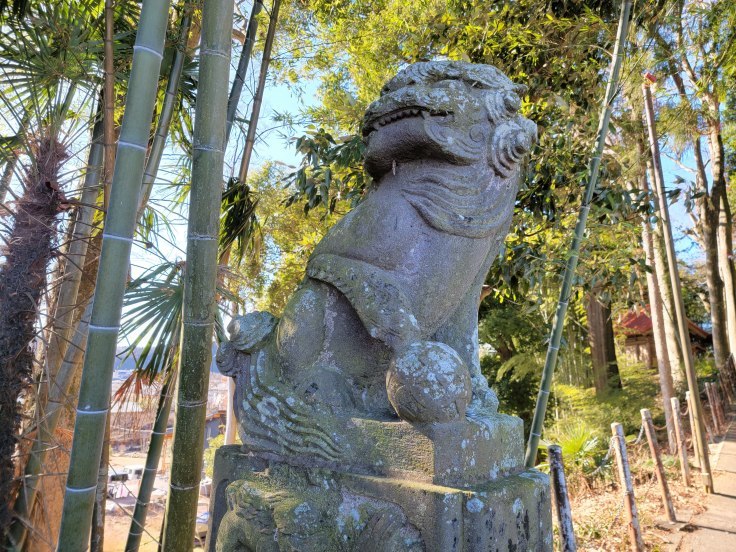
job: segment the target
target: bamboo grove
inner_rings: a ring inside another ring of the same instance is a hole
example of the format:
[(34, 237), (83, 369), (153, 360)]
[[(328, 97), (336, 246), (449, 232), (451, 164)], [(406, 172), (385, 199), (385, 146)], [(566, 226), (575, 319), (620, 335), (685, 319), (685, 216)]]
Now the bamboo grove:
[[(160, 541), (166, 551), (194, 547), (200, 482), (209, 469), (204, 438), (212, 353), (230, 315), (259, 307), (278, 313), (301, 279), (308, 256), (325, 231), (370, 192), (372, 184), (362, 168), (361, 115), (389, 77), (409, 61), (450, 58), (494, 65), (529, 88), (520, 110), (541, 129), (517, 201), (512, 231), (488, 276), (479, 313), (483, 371), (508, 411), (523, 417), (530, 440), (527, 461), (535, 463), (540, 438), (571, 439), (571, 423), (591, 439), (608, 431), (603, 414), (615, 408), (630, 431), (639, 417), (636, 397), (653, 382), (671, 452), (676, 446), (671, 403), (688, 389), (698, 397), (701, 384), (736, 351), (736, 272), (733, 259), (732, 178), (736, 158), (736, 6), (731, 2), (637, 1), (305, 0), (142, 0), (0, 1), (0, 222), (0, 490), (0, 526), (5, 547), (15, 550), (103, 550), (114, 406), (155, 396), (145, 444), (145, 468), (130, 516), (125, 550), (138, 550), (144, 538)], [(624, 326), (633, 313), (645, 313), (651, 323), (650, 365), (627, 368)], [(150, 524), (156, 477), (161, 464), (171, 463), (161, 533)], [(691, 354), (692, 323), (706, 328), (713, 341), (697, 359)], [(114, 396), (111, 378), (128, 356), (135, 368)], [(702, 486), (713, 490), (704, 453)], [(166, 453), (167, 428), (172, 426), (171, 450)], [(706, 446), (701, 421), (697, 446)]]

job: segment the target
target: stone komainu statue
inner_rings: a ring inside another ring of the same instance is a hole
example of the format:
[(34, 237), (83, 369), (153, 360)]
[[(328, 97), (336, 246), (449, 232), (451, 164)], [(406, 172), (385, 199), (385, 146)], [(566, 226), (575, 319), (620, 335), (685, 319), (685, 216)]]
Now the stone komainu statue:
[[(525, 87), (513, 83), (492, 66), (446, 61), (411, 64), (385, 85), (380, 98), (368, 107), (362, 128), (366, 147), (365, 167), (377, 184), (364, 201), (337, 223), (317, 246), (308, 263), (305, 277), (279, 319), (262, 311), (235, 318), (229, 327), (230, 339), (218, 352), (219, 369), (236, 380), (235, 402), (247, 476), (227, 487), (227, 515), (213, 515), (220, 548), (230, 550), (444, 550), (446, 535), (437, 533), (437, 520), (414, 520), (389, 482), (396, 475), (427, 485), (447, 485), (467, 489), (520, 471), (523, 439), (519, 419), (497, 414), (498, 401), (480, 372), (477, 337), (477, 312), (482, 284), (510, 225), (519, 178), (519, 164), (536, 138), (536, 125), (517, 114)], [(525, 530), (507, 543), (545, 545), (529, 531), (528, 511)], [(389, 490), (367, 492), (362, 477), (382, 477)], [(546, 492), (537, 473), (528, 474), (532, 494)], [(484, 512), (484, 501), (476, 495), (478, 512)], [(466, 508), (473, 502), (464, 492)]]

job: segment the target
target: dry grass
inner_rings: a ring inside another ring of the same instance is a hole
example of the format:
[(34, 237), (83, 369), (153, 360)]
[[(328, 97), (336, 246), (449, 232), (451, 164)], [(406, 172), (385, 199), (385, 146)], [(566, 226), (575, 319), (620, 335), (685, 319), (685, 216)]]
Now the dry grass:
[[(680, 540), (682, 525), (704, 509), (705, 492), (695, 487), (686, 487), (682, 484), (679, 466), (675, 458), (667, 455), (663, 456), (668, 484), (678, 520), (679, 524), (673, 526), (668, 523), (647, 444), (643, 442), (628, 447), (636, 501), (643, 537), (647, 550), (657, 551), (673, 549)], [(573, 519), (579, 549), (589, 551), (611, 551), (630, 550), (626, 516), (622, 494), (616, 478), (614, 464), (600, 476), (592, 481), (581, 476), (574, 477), (569, 481)]]

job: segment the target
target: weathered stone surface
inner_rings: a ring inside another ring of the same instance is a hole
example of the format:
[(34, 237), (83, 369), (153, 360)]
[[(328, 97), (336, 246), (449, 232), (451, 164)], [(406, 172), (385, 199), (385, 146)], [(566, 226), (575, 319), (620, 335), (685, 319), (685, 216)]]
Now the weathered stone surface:
[(213, 484), (217, 490), (212, 504), (209, 534), (218, 536), (207, 544), (211, 552), (247, 551), (251, 550), (320, 552), (327, 551), (394, 552), (404, 551), (473, 552), (486, 551), (552, 551), (551, 519), (547, 476), (533, 470), (522, 472), (487, 483), (462, 489), (396, 478), (351, 474), (317, 468), (294, 467), (253, 457), (233, 446), (225, 446), (218, 451)]
[(235, 404), (243, 452), (226, 447), (218, 451), (210, 542), (220, 550), (545, 550), (551, 548), (547, 478), (523, 468), (522, 420), (497, 413), (498, 401), (480, 371), (477, 337), (477, 313), (482, 283), (510, 224), (519, 176), (519, 164), (535, 137), (535, 125), (517, 114), (523, 89), (492, 67), (461, 62), (429, 62), (410, 65), (387, 83), (380, 98), (369, 107), (365, 117), (366, 167), (377, 184), (367, 197), (328, 232), (310, 257), (304, 279), (278, 320), (269, 313), (251, 313), (233, 320), (229, 328), (230, 340), (219, 349), (217, 360), (222, 372), (236, 379)]

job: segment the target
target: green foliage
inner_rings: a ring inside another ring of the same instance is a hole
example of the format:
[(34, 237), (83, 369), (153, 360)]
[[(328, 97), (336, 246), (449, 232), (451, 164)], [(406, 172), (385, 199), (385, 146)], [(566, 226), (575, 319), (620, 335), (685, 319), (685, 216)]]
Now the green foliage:
[(259, 246), (259, 223), (256, 213), (258, 201), (247, 184), (239, 182), (237, 178), (229, 178), (222, 195), (221, 208), (221, 222), (219, 246), (221, 263), (225, 252), (230, 252), (234, 249), (236, 256), (234, 266), (239, 265), (248, 251), (255, 252)]
[(286, 177), (286, 181), (292, 186), (293, 192), (286, 202), (287, 207), (294, 203), (303, 201), (305, 214), (319, 206), (323, 206), (328, 213), (333, 213), (341, 206), (353, 207), (363, 197), (366, 190), (370, 187), (371, 179), (364, 171), (362, 165), (365, 146), (360, 135), (354, 135), (341, 139), (339, 143), (323, 128), (316, 129), (310, 128), (305, 135), (297, 139), (295, 144), (297, 152), (302, 155), (301, 167)]
[(558, 444), (562, 450), (562, 456), (565, 463), (567, 477), (578, 475), (590, 475), (600, 464), (608, 449), (608, 439), (600, 436), (597, 428), (581, 420), (570, 420), (558, 424), (548, 432), (543, 443), (544, 448), (549, 444)]
[[(622, 381), (624, 385), (623, 389), (611, 389), (605, 396), (597, 398), (593, 388), (583, 389), (568, 385), (556, 384), (554, 388), (556, 411), (560, 421), (573, 418), (593, 428), (596, 436), (606, 440), (610, 434), (610, 424), (617, 421), (622, 424), (627, 434), (637, 432), (641, 426), (641, 408), (648, 408), (657, 422), (661, 423), (663, 419), (661, 403), (657, 399), (659, 389), (656, 371), (647, 369), (641, 364), (629, 364), (620, 361), (619, 366)], [(551, 427), (550, 431), (554, 432), (556, 425)]]
[(212, 438), (209, 442), (208, 448), (204, 452), (203, 463), (205, 476), (211, 479), (213, 475), (215, 456), (217, 450), (225, 444), (225, 437), (223, 433)]
[(527, 430), (531, 421), (540, 380), (539, 373), (539, 368), (543, 363), (543, 358), (538, 354), (519, 353), (504, 363), (500, 363), (497, 359), (490, 355), (484, 356), (481, 360), (481, 371), (488, 379), (489, 383), (498, 396), (501, 411), (521, 417)]
[(700, 357), (695, 359), (695, 365), (696, 375), (699, 382), (710, 381), (715, 381), (717, 378), (718, 370), (712, 357), (708, 356), (709, 357)]
[[(240, 269), (241, 295), (248, 298), (246, 309), (267, 310), (277, 315), (281, 312), (298, 284), (302, 280), (309, 255), (333, 223), (339, 219), (339, 212), (328, 213), (312, 210), (306, 213), (295, 204), (286, 207), (294, 193), (294, 188), (284, 188), (283, 181), (286, 176), (283, 169), (279, 165), (267, 164), (260, 170), (253, 173), (249, 178), (251, 193), (258, 198), (253, 215), (259, 222), (258, 238), (248, 263)], [(347, 208), (341, 203), (342, 208)]]

